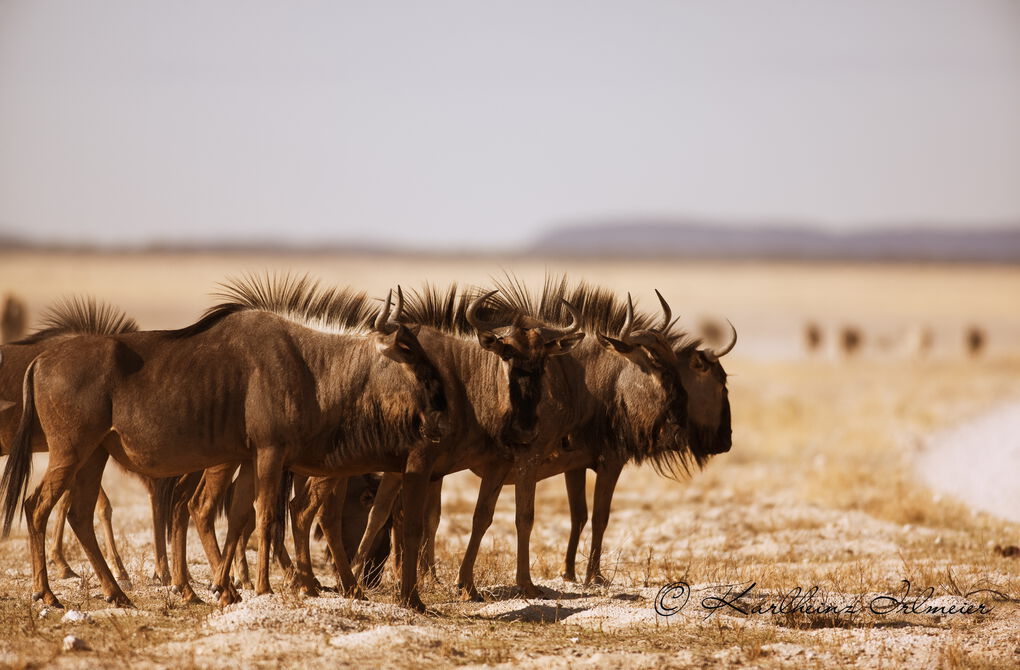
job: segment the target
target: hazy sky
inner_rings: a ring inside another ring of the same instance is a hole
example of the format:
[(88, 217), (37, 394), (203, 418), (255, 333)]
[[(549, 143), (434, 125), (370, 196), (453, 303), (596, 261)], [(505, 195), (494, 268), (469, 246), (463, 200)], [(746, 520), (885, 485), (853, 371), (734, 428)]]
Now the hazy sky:
[(1016, 0), (780, 0), (636, 2), (329, 2), (0, 0), (0, 232), (73, 241), (228, 240), (356, 240), (394, 242), (430, 247), (521, 245), (552, 224), (596, 218), (688, 216), (746, 220), (795, 219), (837, 227), (894, 222), (1020, 221), (1020, 3)]

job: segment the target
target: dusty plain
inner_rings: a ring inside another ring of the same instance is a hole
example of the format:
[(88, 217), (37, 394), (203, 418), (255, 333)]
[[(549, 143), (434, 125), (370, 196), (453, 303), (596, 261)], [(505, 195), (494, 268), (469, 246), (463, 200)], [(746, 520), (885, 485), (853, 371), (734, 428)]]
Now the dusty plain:
[[(933, 435), (1020, 401), (1020, 267), (715, 263), (445, 257), (236, 254), (85, 254), (0, 251), (0, 290), (24, 297), (36, 317), (43, 305), (67, 294), (91, 294), (122, 307), (147, 329), (188, 325), (210, 304), (216, 281), (248, 271), (306, 271), (328, 283), (354, 284), (376, 295), (397, 284), (484, 282), (508, 269), (536, 287), (547, 270), (633, 292), (642, 305), (653, 306), (656, 287), (691, 324), (704, 313), (727, 316), (741, 332), (738, 347), (726, 360), (733, 411), (734, 447), (688, 481), (674, 482), (642, 468), (625, 471), (617, 492), (603, 560), (611, 586), (570, 584), (559, 577), (569, 522), (562, 478), (541, 483), (532, 549), (534, 573), (548, 600), (522, 600), (513, 593), (513, 490), (505, 489), (479, 561), (478, 580), (488, 602), (460, 603), (455, 588), (457, 564), (466, 542), (478, 479), (465, 473), (447, 480), (438, 548), (439, 580), (424, 583), (423, 598), (434, 612), (421, 616), (396, 607), (392, 572), (364, 603), (329, 594), (307, 600), (288, 593), (280, 570), (273, 570), (274, 595), (257, 597), (243, 590), (244, 602), (233, 606), (185, 605), (166, 588), (149, 583), (153, 568), (148, 502), (139, 483), (110, 466), (105, 481), (115, 506), (114, 526), (132, 578), (135, 610), (111, 609), (102, 599), (86, 560), (73, 540), (67, 544), (72, 564), (83, 578), (55, 581), (54, 590), (68, 608), (90, 614), (84, 622), (70, 622), (32, 602), (24, 525), (0, 544), (0, 667), (434, 667), (909, 667), (992, 668), (1020, 667), (1020, 558), (1003, 557), (994, 547), (1020, 544), (1020, 524), (978, 511), (922, 481), (915, 466)], [(685, 607), (671, 616), (656, 615), (656, 597), (662, 587), (681, 581), (693, 590)], [(834, 352), (831, 335), (844, 324), (857, 325), (866, 336), (862, 352), (850, 360)], [(973, 323), (987, 330), (989, 348), (976, 360), (964, 355), (962, 330)], [(807, 355), (802, 344), (802, 325), (817, 320), (827, 337), (824, 351)], [(203, 586), (210, 576), (196, 537), (189, 544), (192, 573)], [(935, 348), (923, 357), (913, 349), (911, 333), (930, 326)], [(327, 586), (334, 582), (319, 545), (313, 548), (318, 574)], [(989, 468), (985, 443), (974, 443), (972, 468)], [(796, 603), (837, 606), (838, 612), (788, 611)], [(66, 635), (81, 637), (92, 650), (62, 651)], [(755, 584), (736, 608), (718, 603)], [(589, 535), (583, 534), (578, 572), (583, 571)], [(809, 602), (788, 595), (819, 587)], [(43, 455), (35, 461), (36, 478), (46, 462)]]

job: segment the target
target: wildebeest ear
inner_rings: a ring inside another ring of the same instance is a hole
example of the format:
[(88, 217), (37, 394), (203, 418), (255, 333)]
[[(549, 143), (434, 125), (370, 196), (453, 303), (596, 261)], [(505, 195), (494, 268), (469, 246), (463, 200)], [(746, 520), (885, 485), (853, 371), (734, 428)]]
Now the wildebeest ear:
[(504, 358), (508, 348), (501, 338), (492, 332), (484, 331), (478, 331), (478, 340), (483, 349), (490, 351)]
[(384, 355), (391, 354), (395, 348), (398, 330), (388, 334), (382, 333), (376, 333), (374, 337), (375, 346), (378, 352)]
[(585, 336), (585, 332), (577, 332), (558, 338), (546, 343), (545, 348), (546, 353), (551, 356), (556, 356), (566, 354), (575, 346), (583, 340)]
[(597, 341), (605, 348), (614, 350), (619, 353), (624, 354), (631, 353), (635, 347), (615, 338), (596, 333)]
[(15, 406), (18, 403), (1, 399), (0, 399), (0, 413)]

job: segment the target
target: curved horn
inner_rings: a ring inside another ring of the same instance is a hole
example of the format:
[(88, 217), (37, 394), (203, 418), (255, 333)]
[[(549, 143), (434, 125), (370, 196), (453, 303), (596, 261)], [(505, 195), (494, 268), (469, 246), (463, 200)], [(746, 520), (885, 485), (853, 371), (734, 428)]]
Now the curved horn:
[(672, 318), (671, 309), (667, 302), (659, 291), (655, 288), (655, 292), (659, 300), (663, 310), (664, 315), (663, 324), (659, 331), (664, 332), (669, 328)]
[(581, 326), (581, 315), (579, 310), (573, 305), (565, 299), (561, 298), (563, 304), (571, 316), (571, 322), (564, 328), (556, 328), (545, 326), (541, 328), (541, 334), (546, 341), (551, 341), (558, 338), (578, 332)]
[(395, 311), (389, 321), (390, 323), (399, 324), (401, 318), (404, 305), (404, 298), (401, 286), (398, 284), (397, 291), (397, 301)]
[(731, 351), (737, 342), (737, 331), (731, 322), (727, 318), (727, 322), (731, 329), (732, 337), (729, 343), (724, 348), (717, 350), (713, 350), (709, 351), (717, 358), (720, 358)]
[(473, 327), (480, 331), (487, 332), (491, 332), (499, 326), (494, 322), (485, 321), (478, 318), (477, 311), (485, 301), (498, 292), (497, 290), (493, 290), (475, 299), (470, 303), (465, 312), (465, 318)]
[(627, 298), (627, 307), (625, 320), (620, 332), (619, 339), (624, 342), (627, 342), (633, 326), (634, 316), (632, 296), (628, 291)]
[(568, 335), (578, 332), (581, 326), (581, 315), (579, 310), (566, 299), (560, 298), (563, 304), (571, 316), (571, 323), (562, 332), (563, 335)]
[(392, 298), (392, 289), (390, 289), (388, 293), (387, 298), (383, 306), (381, 307), (374, 323), (374, 330), (381, 332), (385, 332), (385, 327), (389, 317)]

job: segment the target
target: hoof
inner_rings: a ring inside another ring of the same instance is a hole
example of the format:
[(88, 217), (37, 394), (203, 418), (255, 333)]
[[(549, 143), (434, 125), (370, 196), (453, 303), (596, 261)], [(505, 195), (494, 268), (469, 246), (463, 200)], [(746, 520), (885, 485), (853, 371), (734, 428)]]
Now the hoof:
[(185, 592), (181, 594), (181, 599), (183, 603), (191, 605), (197, 605), (204, 604), (204, 602), (193, 590), (189, 588)]
[(464, 602), (482, 602), (483, 600), (481, 595), (473, 585), (468, 586), (458, 585), (460, 593), (460, 600)]
[(235, 592), (231, 592), (231, 590), (224, 590), (220, 595), (218, 599), (218, 604), (221, 606), (225, 606), (237, 603), (242, 601), (241, 596)]
[(320, 589), (313, 587), (300, 587), (296, 590), (301, 596), (315, 598), (320, 596)]
[(41, 601), (44, 606), (55, 608), (63, 609), (63, 606), (51, 591), (47, 591), (45, 592), (36, 592), (32, 594), (32, 599), (35, 601)]
[(407, 601), (404, 605), (407, 608), (415, 611), (422, 614), (427, 614), (427, 609), (424, 604), (419, 597), (415, 596)]
[(599, 586), (605, 586), (610, 583), (608, 579), (604, 577), (601, 573), (596, 573), (596, 574), (586, 579), (586, 585), (593, 584)]
[(181, 595), (182, 593), (182, 589), (179, 585), (173, 584), (175, 585), (170, 586), (170, 592), (176, 595)]
[(560, 576), (564, 581), (573, 582), (577, 581), (575, 572), (570, 572), (566, 571)]
[(529, 584), (531, 585), (519, 586), (522, 596), (528, 599), (548, 599), (548, 597), (543, 590), (537, 587), (533, 584)]
[(53, 574), (55, 579), (63, 579), (80, 578), (80, 575), (74, 571), (69, 566), (63, 565), (65, 566), (57, 566), (54, 570)]
[(121, 607), (134, 609), (136, 607), (131, 600), (123, 593), (115, 593), (105, 597), (106, 602)]

